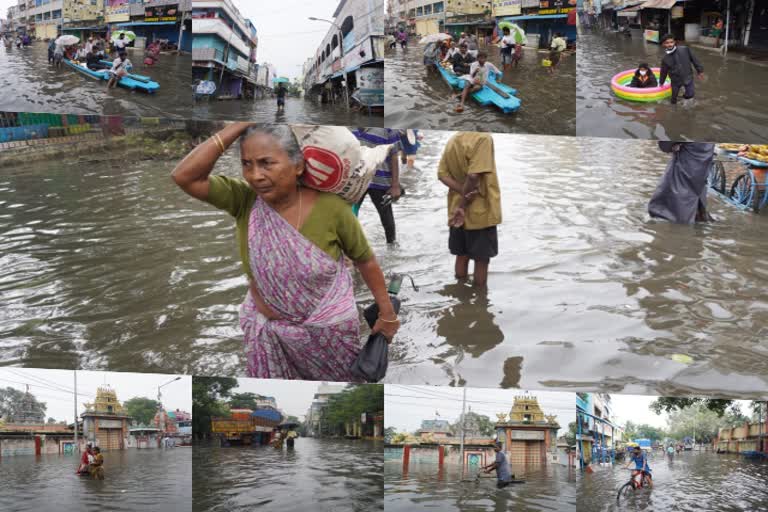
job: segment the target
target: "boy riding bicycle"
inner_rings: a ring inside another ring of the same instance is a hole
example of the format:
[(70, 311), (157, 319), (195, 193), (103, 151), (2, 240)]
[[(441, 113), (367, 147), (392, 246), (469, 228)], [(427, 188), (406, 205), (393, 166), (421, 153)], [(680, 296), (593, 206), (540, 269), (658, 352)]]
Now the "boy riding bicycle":
[[(642, 475), (640, 483), (637, 487), (644, 485), (652, 488), (652, 479), (651, 470), (648, 465), (647, 456), (643, 451), (640, 446), (635, 446), (632, 452), (629, 460), (625, 467), (628, 468), (634, 461), (635, 467), (632, 473), (632, 478), (634, 482), (638, 475)], [(648, 484), (643, 484), (644, 480)]]

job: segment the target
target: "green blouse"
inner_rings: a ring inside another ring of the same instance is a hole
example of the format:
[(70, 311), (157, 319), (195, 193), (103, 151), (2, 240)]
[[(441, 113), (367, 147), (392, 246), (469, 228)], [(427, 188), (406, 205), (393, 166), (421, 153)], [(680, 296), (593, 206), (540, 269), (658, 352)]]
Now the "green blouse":
[[(336, 261), (344, 254), (355, 262), (367, 261), (373, 254), (359, 222), (348, 203), (335, 194), (318, 192), (317, 199), (299, 232)], [(216, 175), (209, 177), (209, 191), (206, 202), (217, 208), (226, 211), (236, 219), (236, 236), (243, 269), (249, 278), (253, 277), (248, 256), (248, 225), (251, 208), (258, 195), (243, 179)]]

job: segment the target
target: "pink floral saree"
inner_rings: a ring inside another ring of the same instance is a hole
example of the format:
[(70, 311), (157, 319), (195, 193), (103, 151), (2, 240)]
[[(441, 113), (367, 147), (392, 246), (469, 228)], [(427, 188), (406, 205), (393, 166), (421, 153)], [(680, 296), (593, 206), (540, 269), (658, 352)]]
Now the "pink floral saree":
[(359, 318), (354, 297), (352, 277), (345, 265), (343, 257), (336, 261), (300, 233), (261, 199), (257, 197), (250, 215), (248, 233), (249, 259), (256, 286), (266, 304), (280, 316), (281, 320), (269, 320), (257, 311), (250, 290), (240, 310), (240, 323), (244, 333), (249, 376), (263, 378), (322, 380), (345, 382), (357, 380), (350, 374), (350, 369), (360, 350)]

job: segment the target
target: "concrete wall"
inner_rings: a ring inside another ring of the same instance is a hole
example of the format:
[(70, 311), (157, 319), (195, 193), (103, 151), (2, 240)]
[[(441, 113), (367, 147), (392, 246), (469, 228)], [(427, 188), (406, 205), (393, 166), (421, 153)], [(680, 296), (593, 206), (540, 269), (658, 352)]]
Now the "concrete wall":
[(0, 439), (0, 457), (4, 457), (24, 455), (35, 455), (35, 445), (34, 438), (25, 438), (21, 439)]

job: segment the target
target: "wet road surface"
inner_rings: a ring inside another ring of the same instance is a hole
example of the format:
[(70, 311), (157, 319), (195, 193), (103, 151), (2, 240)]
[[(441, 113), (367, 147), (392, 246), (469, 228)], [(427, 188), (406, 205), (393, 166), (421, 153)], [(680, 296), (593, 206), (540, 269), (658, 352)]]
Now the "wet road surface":
[(321, 512), (383, 511), (383, 443), (370, 441), (348, 441), (308, 438), (298, 438), (292, 451), (286, 448), (278, 450), (270, 446), (218, 448), (194, 446), (193, 490), (194, 494), (193, 511), (198, 512), (276, 510), (284, 512), (303, 512), (310, 510)]
[(0, 458), (0, 510), (18, 512), (38, 512), (68, 510), (91, 511), (123, 511), (150, 510), (154, 512), (176, 512), (192, 510), (192, 450), (188, 448), (177, 448), (169, 450), (135, 449), (103, 452), (105, 480), (96, 480), (75, 475), (79, 459), (73, 455), (15, 456)]
[(248, 100), (196, 101), (192, 112), (196, 119), (240, 120), (264, 123), (286, 123), (350, 126), (383, 127), (383, 117), (379, 114), (368, 114), (362, 111), (351, 111), (347, 112), (342, 104), (323, 104), (301, 98), (287, 97), (284, 112), (278, 112), (275, 98)]
[(594, 474), (583, 473), (579, 482), (577, 506), (579, 510), (588, 510), (598, 512), (633, 512), (637, 511), (652, 512), (665, 511), (688, 512), (755, 512), (768, 510), (768, 500), (766, 496), (764, 483), (768, 477), (768, 464), (749, 460), (737, 454), (717, 454), (710, 452), (686, 452), (671, 459), (658, 452), (654, 452), (653, 458), (648, 462), (653, 474), (653, 489), (637, 489), (634, 495), (617, 503), (618, 489), (629, 480), (631, 472), (617, 465), (596, 467)]
[(687, 140), (725, 142), (763, 143), (768, 137), (768, 105), (758, 92), (768, 81), (768, 66), (738, 60), (733, 53), (725, 60), (716, 52), (696, 47), (690, 48), (704, 66), (705, 81), (695, 79), (696, 96), (693, 102), (685, 104), (681, 97), (677, 105), (672, 106), (668, 100), (656, 103), (642, 103), (630, 102), (617, 98), (610, 89), (611, 78), (620, 71), (636, 68), (641, 61), (657, 67), (661, 61), (662, 51), (659, 45), (615, 34), (586, 33), (579, 36), (577, 94), (577, 135), (668, 140)]
[[(417, 293), (405, 282), (400, 293), (402, 326), (391, 348), (387, 383), (596, 390), (643, 394), (737, 394), (744, 398), (764, 396), (768, 380), (766, 262), (763, 258), (767, 217), (740, 211), (712, 196), (710, 206), (717, 223), (690, 227), (648, 221), (646, 207), (668, 159), (649, 141), (494, 135), (502, 194), (503, 223), (499, 231), (499, 255), (491, 262), (488, 291), (479, 291), (453, 278), (453, 258), (449, 253), (445, 187), (436, 179), (437, 163), (449, 133), (427, 132), (414, 169), (402, 172), (406, 194), (394, 207), (399, 243), (388, 247), (374, 206), (366, 199), (359, 214), (364, 230), (385, 273), (411, 273), (420, 289)], [(168, 178), (175, 162), (104, 163), (85, 160), (14, 168), (0, 179), (0, 303), (0, 364), (36, 367), (102, 369), (205, 375), (242, 375), (245, 371), (238, 308), (246, 293), (230, 216), (183, 194)], [(236, 151), (220, 159), (216, 172), (237, 176), (240, 172)], [(356, 274), (356, 298), (361, 308), (373, 302), (370, 293)], [(690, 365), (675, 361), (677, 353), (692, 357)]]
[[(576, 135), (574, 96), (576, 60), (574, 54), (563, 55), (559, 69), (552, 77), (540, 63), (549, 53), (526, 48), (519, 68), (506, 72), (503, 82), (518, 90), (517, 96), (521, 99), (521, 107), (516, 113), (504, 114), (495, 107), (483, 107), (469, 98), (465, 104), (465, 111), (459, 114), (453, 111), (456, 103), (451, 97), (453, 92), (436, 70), (427, 71), (423, 63), (423, 45), (412, 42), (404, 53), (401, 49), (387, 51), (385, 62), (385, 126), (396, 128), (409, 128), (526, 133), (557, 135)], [(487, 50), (491, 62), (501, 69), (498, 47), (491, 46)]]
[(0, 89), (9, 92), (0, 98), (0, 111), (87, 114), (157, 116), (189, 118), (192, 105), (191, 90), (191, 55), (177, 56), (162, 54), (157, 64), (150, 66), (143, 65), (143, 51), (129, 51), (128, 56), (134, 66), (134, 73), (151, 77), (160, 84), (160, 89), (151, 95), (138, 91), (133, 92), (120, 87), (108, 90), (105, 82), (89, 78), (64, 65), (58, 70), (47, 63), (47, 43), (39, 41), (25, 49), (7, 48), (0, 44)]
[(496, 489), (496, 479), (484, 477), (474, 481), (476, 473), (469, 470), (462, 481), (459, 468), (446, 468), (440, 473), (436, 464), (411, 464), (407, 475), (403, 475), (401, 462), (386, 460), (385, 465), (384, 489), (385, 495), (385, 509), (389, 512), (406, 512), (428, 510), (438, 510), (448, 512), (505, 512), (513, 510), (523, 512), (572, 512), (576, 510), (576, 497), (575, 470), (563, 466), (549, 465), (542, 468), (511, 468), (517, 478), (523, 478), (527, 481), (522, 484), (513, 484), (502, 489)]

